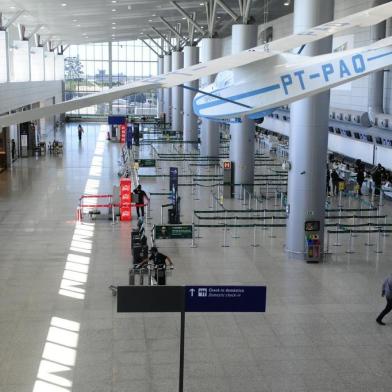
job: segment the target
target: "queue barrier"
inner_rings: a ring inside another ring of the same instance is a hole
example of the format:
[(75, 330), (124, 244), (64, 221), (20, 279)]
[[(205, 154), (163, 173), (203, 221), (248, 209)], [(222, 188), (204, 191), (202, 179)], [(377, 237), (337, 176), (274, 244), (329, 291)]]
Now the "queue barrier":
[(336, 241), (334, 246), (340, 246), (343, 244), (339, 243), (339, 234), (343, 235), (346, 234), (350, 234), (348, 245), (347, 249), (345, 253), (350, 254), (355, 253), (353, 246), (353, 240), (354, 234), (368, 234), (367, 242), (363, 245), (368, 246), (372, 246), (375, 244), (371, 243), (371, 234), (378, 234), (377, 239), (376, 249), (375, 253), (383, 253), (381, 246), (381, 233), (384, 237), (391, 233), (392, 233), (392, 230), (388, 229), (383, 229), (384, 225), (375, 226), (379, 228), (371, 231), (370, 226), (372, 225), (368, 225), (369, 229), (367, 230), (355, 230), (342, 228), (335, 230), (327, 230), (327, 242), (325, 250), (325, 254), (329, 254), (330, 240), (330, 234), (336, 234)]
[[(116, 216), (115, 217), (114, 207), (120, 207), (119, 203), (113, 203), (113, 195), (108, 194), (106, 195), (82, 195), (79, 199), (79, 205), (77, 208), (77, 221), (82, 222), (85, 208), (95, 208), (93, 209), (102, 208), (108, 208), (108, 217), (111, 213), (112, 222), (114, 225)], [(106, 198), (110, 199), (108, 203), (92, 204), (84, 204), (82, 201), (86, 199), (104, 199)], [(130, 203), (130, 207), (149, 207), (148, 203), (139, 204), (135, 203)], [(98, 215), (101, 213), (97, 210), (94, 214), (94, 210), (90, 210), (89, 212), (92, 218), (94, 215)], [(146, 215), (148, 216), (148, 210)]]

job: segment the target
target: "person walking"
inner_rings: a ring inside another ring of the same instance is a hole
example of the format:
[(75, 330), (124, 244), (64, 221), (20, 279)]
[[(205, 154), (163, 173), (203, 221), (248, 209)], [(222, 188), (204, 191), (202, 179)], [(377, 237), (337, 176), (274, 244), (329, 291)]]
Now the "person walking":
[(382, 312), (379, 315), (376, 320), (378, 324), (382, 325), (386, 325), (385, 324), (382, 320), (392, 309), (392, 274), (386, 278), (382, 286), (382, 297), (386, 297), (385, 298), (387, 302), (386, 306)]
[(330, 182), (331, 178), (330, 167), (329, 169), (329, 165), (327, 162), (326, 169), (326, 190), (327, 196), (330, 196), (331, 190)]
[(82, 135), (84, 132), (84, 130), (82, 126), (81, 125), (80, 123), (78, 126), (78, 138), (80, 142), (82, 139)]
[(136, 208), (138, 219), (140, 216), (140, 210), (141, 212), (142, 217), (144, 217), (144, 201), (146, 198), (149, 203), (149, 199), (147, 195), (143, 189), (142, 191), (142, 188), (140, 184), (133, 190), (134, 195), (135, 193), (135, 198)]

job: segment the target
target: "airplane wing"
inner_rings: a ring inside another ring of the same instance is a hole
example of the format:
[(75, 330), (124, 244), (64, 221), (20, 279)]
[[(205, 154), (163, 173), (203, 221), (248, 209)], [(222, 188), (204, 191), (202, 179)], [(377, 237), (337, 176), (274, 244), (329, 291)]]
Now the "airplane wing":
[(344, 31), (354, 27), (363, 27), (375, 24), (392, 17), (392, 1), (385, 4), (312, 28), (300, 33), (293, 34), (287, 37), (237, 53), (161, 75), (136, 82), (84, 97), (46, 107), (4, 116), (0, 116), (0, 126), (7, 126), (13, 124), (37, 119), (50, 116), (54, 114), (78, 109), (100, 103), (108, 102), (134, 93), (159, 88), (170, 88), (230, 69), (256, 62), (313, 42)]

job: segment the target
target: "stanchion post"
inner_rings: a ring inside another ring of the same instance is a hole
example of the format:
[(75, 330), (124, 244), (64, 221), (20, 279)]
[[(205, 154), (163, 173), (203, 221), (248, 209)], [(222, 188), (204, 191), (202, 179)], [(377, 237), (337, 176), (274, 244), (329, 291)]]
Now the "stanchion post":
[(346, 252), (348, 254), (353, 254), (354, 252), (352, 246), (352, 231), (350, 228), (350, 233), (348, 245), (348, 248)]
[(270, 239), (271, 238), (276, 238), (276, 236), (274, 234), (274, 216), (272, 216), (271, 225)]
[(327, 235), (326, 248), (326, 252), (324, 253), (329, 254), (329, 249), (330, 237), (329, 233), (330, 233), (328, 229), (327, 231)]
[(383, 253), (382, 249), (381, 248), (381, 229), (379, 226), (378, 230), (377, 243), (377, 248), (375, 252), (376, 253)]
[(234, 223), (234, 233), (232, 237), (233, 238), (240, 238), (237, 232), (237, 216), (235, 216)]
[(342, 192), (343, 191), (339, 190), (339, 198), (338, 207), (341, 208), (342, 206)]
[(337, 223), (336, 228), (336, 244), (335, 242), (334, 246), (341, 246), (341, 243), (339, 243), (339, 226)]
[(267, 230), (266, 223), (266, 209), (264, 209), (263, 212), (263, 226), (264, 224), (263, 229), (263, 230)]
[[(353, 218), (353, 228), (355, 229), (356, 222), (356, 218), (355, 213), (352, 218)], [(353, 233), (350, 235), (353, 237), (357, 237), (357, 235)]]
[(371, 235), (370, 230), (371, 226), (370, 225), (370, 221), (368, 224), (368, 236), (367, 243), (365, 243), (365, 246), (372, 246), (373, 244), (371, 242), (370, 233)]
[(387, 216), (384, 216), (384, 224), (383, 237), (387, 237), (388, 235), (386, 231), (387, 229)]
[(163, 206), (161, 206), (161, 225), (163, 225)]
[(226, 223), (224, 224), (223, 237), (223, 243), (222, 247), (229, 247), (229, 245), (227, 245), (226, 238), (227, 234), (226, 232), (227, 230)]
[(191, 248), (195, 248), (197, 247), (195, 241), (195, 227), (193, 221), (192, 223), (192, 239)]
[(259, 247), (259, 244), (256, 244), (256, 224), (254, 224), (253, 229), (253, 242), (252, 247)]

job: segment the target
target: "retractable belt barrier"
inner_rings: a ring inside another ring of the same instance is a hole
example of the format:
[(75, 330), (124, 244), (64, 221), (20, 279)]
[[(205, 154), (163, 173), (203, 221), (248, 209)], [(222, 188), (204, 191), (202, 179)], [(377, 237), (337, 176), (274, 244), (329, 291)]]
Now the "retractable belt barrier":
[[(111, 209), (112, 215), (112, 220), (114, 224), (115, 218), (114, 211), (114, 207), (120, 207), (119, 203), (113, 203), (113, 195), (108, 194), (106, 195), (82, 195), (79, 200), (79, 205), (77, 209), (77, 221), (83, 221), (84, 208), (109, 208), (109, 214)], [(88, 199), (102, 199), (105, 198), (109, 198), (109, 203), (93, 204), (83, 204), (81, 200)], [(130, 203), (130, 207), (143, 207), (147, 206), (148, 208), (148, 203)], [(92, 212), (92, 215), (97, 215), (93, 212)]]

